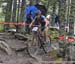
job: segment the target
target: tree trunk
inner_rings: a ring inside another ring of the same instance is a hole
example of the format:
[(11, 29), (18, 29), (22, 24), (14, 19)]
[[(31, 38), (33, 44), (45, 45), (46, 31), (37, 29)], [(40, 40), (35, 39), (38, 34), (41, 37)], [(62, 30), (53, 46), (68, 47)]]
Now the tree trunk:
[(51, 25), (54, 26), (55, 19), (56, 9), (56, 3), (54, 2), (52, 6), (52, 17), (53, 15)]
[(16, 10), (17, 0), (13, 0), (13, 5), (12, 16), (12, 22), (16, 22)]
[(64, 0), (59, 0), (59, 13), (58, 13), (60, 17), (60, 35), (64, 35), (65, 31), (65, 17), (66, 5), (66, 0), (62, 1)]
[[(20, 9), (20, 0), (18, 0), (17, 9), (17, 23), (19, 22), (20, 14), (19, 15)], [(16, 29), (16, 32), (19, 32), (19, 26), (17, 24)]]
[[(6, 10), (5, 21), (6, 22), (10, 22), (11, 18), (11, 14), (12, 4), (12, 0), (7, 0), (7, 5)], [(6, 30), (8, 30), (9, 29), (9, 25), (5, 25), (4, 28)]]
[[(25, 10), (26, 4), (26, 0), (22, 0), (21, 7), (20, 19), (20, 22), (24, 22), (25, 20), (24, 21), (25, 17)], [(25, 26), (21, 26), (23, 27), (19, 26), (20, 33), (21, 32), (25, 32)]]
[(74, 35), (74, 27), (75, 15), (75, 0), (72, 0), (71, 3), (71, 7), (70, 16), (69, 25), (69, 29), (70, 35)]
[(46, 6), (47, 10), (47, 14), (48, 12), (49, 7), (50, 3), (50, 0), (48, 0), (47, 3), (47, 8)]
[(20, 20), (20, 21), (24, 21), (23, 18), (24, 20), (25, 11), (24, 13), (26, 2), (26, 0), (22, 0), (21, 9)]

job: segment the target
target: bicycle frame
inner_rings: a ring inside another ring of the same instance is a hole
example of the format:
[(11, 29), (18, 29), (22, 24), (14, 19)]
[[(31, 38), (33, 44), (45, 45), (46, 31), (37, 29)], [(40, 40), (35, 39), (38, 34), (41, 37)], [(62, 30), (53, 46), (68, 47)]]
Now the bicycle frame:
[(45, 53), (47, 53), (44, 47), (44, 41), (43, 37), (41, 33), (41, 30), (39, 26), (37, 26), (38, 28), (38, 30), (33, 32), (35, 33), (36, 31), (36, 35), (38, 43), (40, 48), (42, 48)]

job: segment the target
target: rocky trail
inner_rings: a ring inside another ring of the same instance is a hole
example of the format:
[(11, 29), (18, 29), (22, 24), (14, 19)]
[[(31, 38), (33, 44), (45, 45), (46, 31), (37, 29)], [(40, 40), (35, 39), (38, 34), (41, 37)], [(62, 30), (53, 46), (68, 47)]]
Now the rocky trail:
[[(8, 51), (2, 51), (4, 50), (0, 49), (0, 64), (55, 64), (50, 62), (53, 62), (56, 58), (57, 57), (50, 55), (50, 53), (49, 51), (46, 55), (42, 49), (39, 49), (35, 47), (30, 47), (29, 50), (31, 52), (31, 56), (28, 55), (26, 51), (27, 50), (19, 51), (21, 52), (16, 52), (16, 50), (23, 48), (26, 46), (26, 42), (28, 41), (19, 40), (13, 37), (15, 36), (11, 35), (13, 36), (1, 35), (0, 34), (0, 39), (2, 39), (7, 42), (5, 43), (9, 46), (10, 50)], [(48, 49), (52, 49), (50, 48), (45, 48)], [(10, 52), (11, 50), (11, 54), (9, 54)], [(30, 42), (30, 41), (29, 40), (29, 42)], [(58, 46), (58, 45), (57, 44), (57, 46)], [(6, 54), (6, 52), (7, 52), (7, 53)]]

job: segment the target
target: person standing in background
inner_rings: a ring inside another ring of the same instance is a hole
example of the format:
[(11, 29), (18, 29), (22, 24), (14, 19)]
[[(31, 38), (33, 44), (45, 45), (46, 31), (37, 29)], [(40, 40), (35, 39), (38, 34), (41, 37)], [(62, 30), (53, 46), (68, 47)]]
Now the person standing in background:
[(47, 8), (45, 7), (46, 6), (41, 3), (43, 2), (37, 2), (35, 5), (36, 8), (42, 12), (40, 13), (46, 17), (47, 12)]
[(55, 26), (61, 27), (60, 26), (60, 16), (58, 15), (56, 15), (55, 20)]
[(46, 22), (45, 28), (46, 26), (45, 30), (46, 34), (46, 42), (48, 42), (48, 40), (47, 40), (49, 35), (48, 32), (49, 28), (51, 25), (51, 15), (47, 15), (45, 20)]
[(29, 4), (25, 9), (25, 18), (26, 16), (25, 26), (26, 30), (25, 28), (26, 32), (26, 33), (30, 34), (31, 30), (29, 27), (30, 24), (33, 20), (35, 17), (37, 9), (38, 10), (35, 6), (30, 3)]

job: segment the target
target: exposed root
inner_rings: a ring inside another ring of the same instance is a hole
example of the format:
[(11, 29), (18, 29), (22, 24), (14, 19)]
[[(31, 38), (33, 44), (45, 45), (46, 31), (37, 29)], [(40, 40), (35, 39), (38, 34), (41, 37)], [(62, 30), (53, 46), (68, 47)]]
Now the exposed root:
[(5, 40), (0, 39), (0, 48), (5, 51), (8, 55), (11, 55), (12, 53), (11, 49), (8, 44), (7, 44)]
[(27, 41), (29, 39), (24, 35), (19, 33), (15, 33), (15, 38), (19, 38), (17, 39)]

